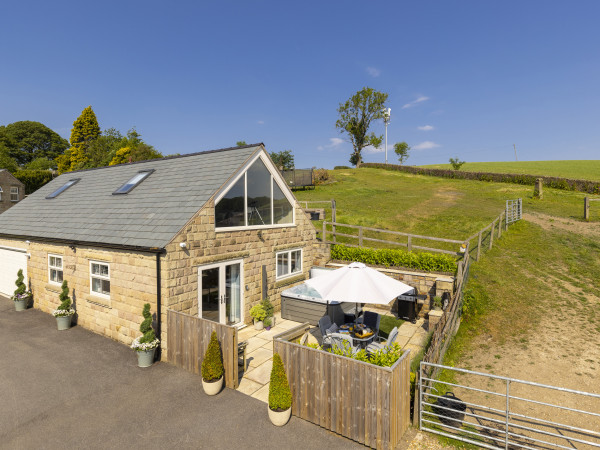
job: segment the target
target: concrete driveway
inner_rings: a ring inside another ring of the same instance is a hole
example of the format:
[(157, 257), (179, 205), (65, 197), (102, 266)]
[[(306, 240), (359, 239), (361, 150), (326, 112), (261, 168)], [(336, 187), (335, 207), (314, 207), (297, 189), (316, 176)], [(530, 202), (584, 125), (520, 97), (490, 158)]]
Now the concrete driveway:
[(269, 422), (265, 403), (227, 388), (214, 398), (203, 394), (200, 378), (165, 363), (158, 363), (150, 368), (137, 368), (136, 354), (127, 347), (79, 327), (58, 333), (53, 316), (32, 309), (17, 313), (11, 300), (0, 296), (0, 449), (83, 448), (277, 448), (281, 449), (336, 448), (352, 449), (364, 447), (295, 417), (285, 427), (277, 428)]

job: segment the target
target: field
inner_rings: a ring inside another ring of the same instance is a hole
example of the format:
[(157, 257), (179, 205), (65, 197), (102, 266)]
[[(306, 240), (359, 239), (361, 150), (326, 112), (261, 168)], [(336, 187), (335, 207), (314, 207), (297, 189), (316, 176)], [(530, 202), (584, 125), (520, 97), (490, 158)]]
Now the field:
[[(547, 176), (589, 180), (596, 181), (600, 181), (600, 160), (568, 160), (566, 161), (530, 161), (508, 162), (468, 162), (462, 166), (461, 170), (473, 172), (511, 173), (518, 174), (543, 175)], [(449, 164), (438, 164), (422, 166), (427, 168), (448, 169), (453, 167)]]
[[(512, 226), (479, 261), (472, 263), (461, 327), (447, 354), (446, 363), (453, 366), (591, 392), (600, 393), (600, 386), (597, 382), (600, 369), (600, 286), (597, 281), (600, 277), (600, 201), (592, 204), (592, 223), (583, 222), (583, 194), (545, 188), (543, 200), (533, 200), (531, 186), (426, 177), (375, 169), (331, 170), (332, 183), (315, 189), (295, 193), (300, 200), (337, 200), (338, 222), (366, 225), (401, 231), (449, 238), (464, 239), (494, 219), (504, 207), (505, 200), (521, 197), (523, 201), (524, 220)], [(589, 409), (600, 413), (600, 407), (592, 404)]]

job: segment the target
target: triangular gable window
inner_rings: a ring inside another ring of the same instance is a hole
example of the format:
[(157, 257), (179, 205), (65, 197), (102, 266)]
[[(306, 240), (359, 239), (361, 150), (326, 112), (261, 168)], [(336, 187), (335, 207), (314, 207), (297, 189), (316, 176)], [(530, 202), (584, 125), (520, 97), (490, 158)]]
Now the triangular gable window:
[(215, 205), (215, 224), (216, 228), (267, 226), (293, 224), (293, 207), (262, 160), (258, 158)]

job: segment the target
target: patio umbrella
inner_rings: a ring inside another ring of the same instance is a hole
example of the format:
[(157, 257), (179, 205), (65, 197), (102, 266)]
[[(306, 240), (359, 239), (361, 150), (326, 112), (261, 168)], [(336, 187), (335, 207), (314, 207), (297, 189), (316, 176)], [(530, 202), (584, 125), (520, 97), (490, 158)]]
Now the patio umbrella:
[(319, 293), (322, 299), (329, 302), (333, 301), (340, 302), (376, 304), (386, 305), (400, 295), (413, 290), (413, 288), (361, 263), (353, 262), (347, 266), (305, 281), (305, 283)]

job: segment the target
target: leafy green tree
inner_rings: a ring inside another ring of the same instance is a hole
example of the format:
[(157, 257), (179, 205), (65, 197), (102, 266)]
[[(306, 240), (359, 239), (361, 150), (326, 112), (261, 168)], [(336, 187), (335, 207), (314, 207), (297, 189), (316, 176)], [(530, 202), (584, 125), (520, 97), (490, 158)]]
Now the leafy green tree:
[(96, 116), (90, 105), (84, 109), (79, 117), (74, 121), (70, 139), (71, 147), (65, 151), (62, 155), (57, 158), (58, 171), (61, 173), (80, 169), (85, 167), (88, 159), (87, 154), (87, 150), (91, 142), (95, 140), (100, 136), (101, 132)]
[(28, 170), (47, 170), (52, 169), (56, 167), (56, 162), (45, 157), (39, 157), (26, 164), (25, 169)]
[(25, 194), (28, 195), (34, 192), (42, 186), (51, 181), (54, 177), (54, 172), (47, 170), (34, 170), (22, 169), (14, 173), (14, 176), (25, 185)]
[(411, 148), (405, 141), (394, 144), (394, 150), (398, 157), (401, 165), (407, 160), (409, 156), (409, 152)]
[(235, 145), (239, 147), (248, 145), (245, 141), (241, 140), (243, 141), (237, 141)]
[(294, 169), (294, 157), (291, 150), (287, 150), (279, 152), (271, 152), (270, 154), (271, 158), (277, 167), (283, 170), (289, 170)]
[(384, 118), (384, 107), (389, 94), (380, 92), (368, 87), (364, 87), (344, 103), (341, 103), (338, 108), (339, 119), (336, 122), (336, 127), (343, 133), (347, 134), (353, 146), (354, 150), (350, 158), (351, 163), (359, 167), (362, 161), (362, 157), (361, 153), (363, 148), (369, 146), (379, 147), (383, 139), (383, 135), (377, 136), (372, 132), (368, 133), (372, 121)]
[(101, 136), (89, 143), (87, 151), (87, 160), (84, 168), (92, 168), (108, 166), (110, 162), (115, 156), (118, 150), (122, 147), (122, 143), (125, 138), (119, 131), (114, 128), (110, 128), (103, 131)]
[(161, 153), (155, 150), (153, 146), (147, 144), (141, 139), (141, 135), (134, 128), (128, 131), (127, 137), (122, 139), (120, 143), (121, 147), (116, 152), (114, 156), (109, 163), (109, 165), (113, 165), (159, 158), (164, 157)]
[(37, 158), (43, 158), (54, 159), (66, 150), (69, 145), (68, 141), (49, 128), (41, 123), (33, 121), (20, 121), (4, 126), (0, 126), (0, 142), (8, 149), (10, 157), (14, 158), (19, 165), (25, 165)]
[(14, 174), (18, 169), (18, 165), (16, 161), (10, 156), (9, 151), (4, 144), (0, 141), (0, 169), (5, 169)]
[(460, 161), (458, 157), (456, 158), (450, 158), (449, 161), (452, 166), (453, 169), (457, 171), (461, 169), (462, 165), (466, 164), (465, 163), (465, 161)]

